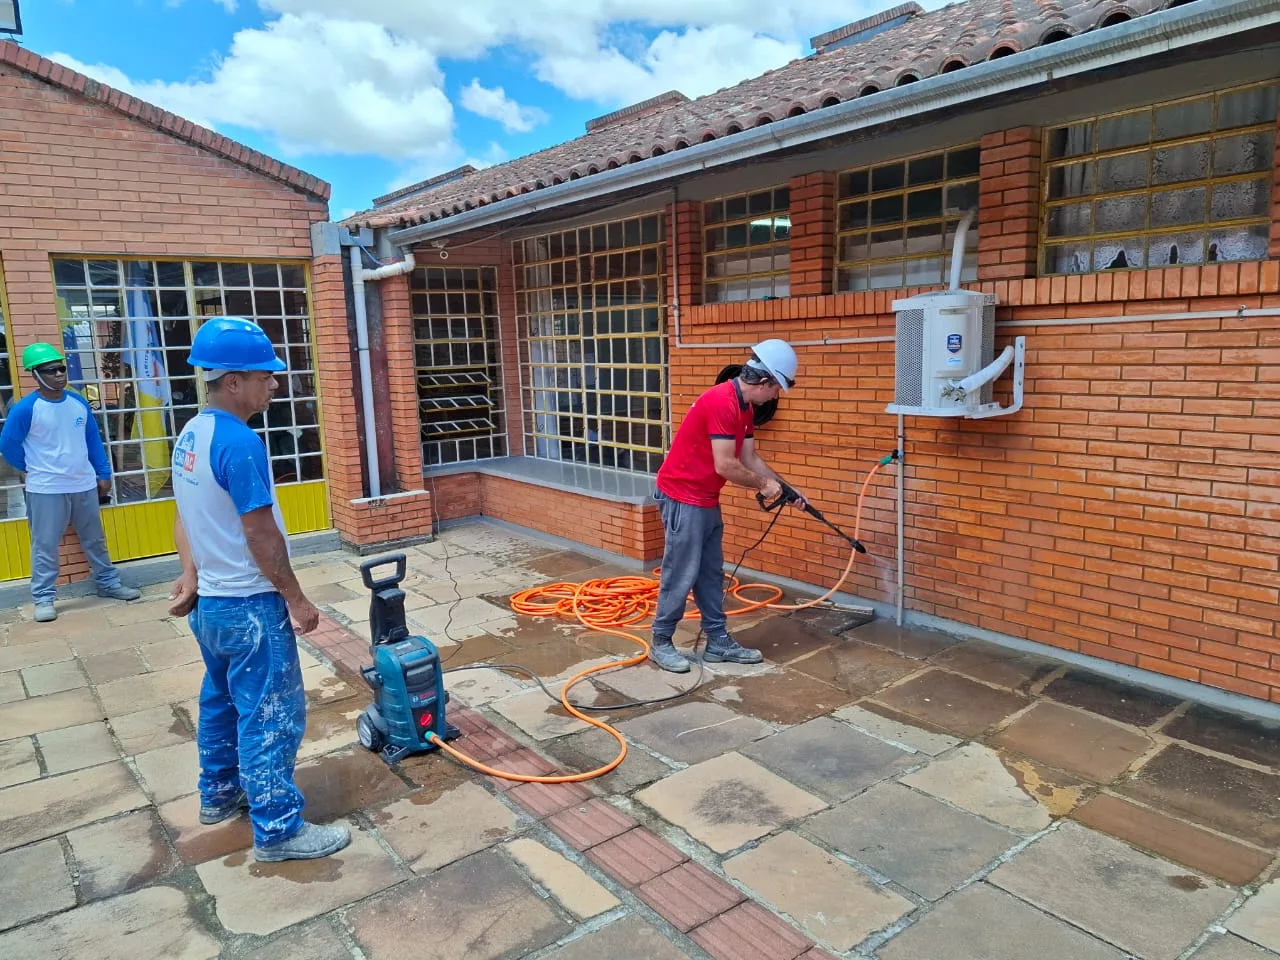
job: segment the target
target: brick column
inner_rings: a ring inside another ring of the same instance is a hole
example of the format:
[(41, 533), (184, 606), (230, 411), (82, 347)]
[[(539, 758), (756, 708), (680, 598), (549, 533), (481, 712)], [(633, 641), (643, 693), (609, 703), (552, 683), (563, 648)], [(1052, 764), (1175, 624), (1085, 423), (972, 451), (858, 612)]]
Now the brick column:
[[(407, 274), (389, 278), (376, 284), (381, 294), (388, 383), (391, 403), (388, 419), (393, 436), (396, 487), (401, 491), (420, 490), (423, 486), (423, 465), (420, 438), (414, 338), (410, 298), (410, 278)], [(384, 481), (384, 488), (391, 485)]]
[(835, 255), (835, 207), (836, 173), (824, 171), (791, 178), (790, 184), (791, 247), (790, 292), (792, 296), (812, 296), (832, 293)]
[(1270, 238), (1269, 255), (1271, 259), (1280, 259), (1280, 116), (1277, 116), (1277, 131), (1275, 151), (1274, 177), (1272, 211), (1272, 218)]
[[(677, 204), (675, 218), (678, 234), (672, 227), (672, 218), (668, 211), (667, 249), (668, 303), (673, 304), (678, 300), (681, 310), (702, 303), (704, 266), (703, 259), (703, 206), (701, 202), (685, 201)], [(679, 290), (675, 286), (678, 273)]]
[(981, 142), (979, 237), (979, 280), (1024, 279), (1036, 277), (1039, 239), (1038, 221), (1042, 148), (1041, 129), (1036, 127), (1024, 127), (985, 135)]

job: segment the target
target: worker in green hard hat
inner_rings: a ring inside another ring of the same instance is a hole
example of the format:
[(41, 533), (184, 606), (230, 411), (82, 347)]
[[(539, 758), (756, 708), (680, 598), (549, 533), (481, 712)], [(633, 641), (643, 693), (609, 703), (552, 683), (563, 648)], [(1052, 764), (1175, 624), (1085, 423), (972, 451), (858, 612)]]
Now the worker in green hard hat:
[(100, 596), (125, 601), (137, 600), (141, 592), (123, 584), (109, 556), (99, 510), (100, 497), (111, 492), (111, 469), (97, 423), (87, 402), (76, 392), (67, 390), (67, 364), (63, 352), (51, 344), (35, 341), (22, 352), (22, 365), (35, 379), (38, 388), (13, 405), (0, 432), (0, 455), (24, 477), (31, 545), (31, 591), (36, 622), (56, 620), (56, 584), (59, 566), (59, 544), (69, 524), (73, 526), (92, 570)]

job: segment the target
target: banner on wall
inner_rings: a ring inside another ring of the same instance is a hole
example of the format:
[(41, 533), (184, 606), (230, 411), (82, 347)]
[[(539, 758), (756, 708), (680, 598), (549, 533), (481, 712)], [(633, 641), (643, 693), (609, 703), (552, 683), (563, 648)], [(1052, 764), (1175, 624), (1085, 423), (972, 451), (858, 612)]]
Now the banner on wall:
[[(148, 290), (130, 287), (126, 300), (127, 319), (123, 339), (123, 360), (130, 366), (135, 383), (137, 411), (134, 417), (132, 437), (142, 441), (148, 496), (153, 498), (171, 478), (171, 448), (164, 413), (172, 405), (167, 372), (161, 347), (159, 327), (153, 313)], [(135, 265), (130, 265), (130, 284), (136, 281)]]

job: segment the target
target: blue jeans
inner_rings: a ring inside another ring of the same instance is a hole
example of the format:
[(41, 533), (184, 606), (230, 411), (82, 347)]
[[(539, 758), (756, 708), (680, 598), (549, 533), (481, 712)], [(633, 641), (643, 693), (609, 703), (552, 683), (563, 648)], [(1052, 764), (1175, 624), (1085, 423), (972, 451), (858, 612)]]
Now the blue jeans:
[(288, 840), (301, 829), (304, 800), (293, 779), (296, 756), (305, 728), (305, 699), (295, 636), (284, 599), (276, 591), (243, 598), (201, 597), (188, 620), (197, 639), (206, 668), (201, 694), (197, 740), (200, 765), (199, 785), (202, 804), (226, 804), (242, 786), (248, 796), (255, 846), (266, 847)]
[(26, 498), (31, 544), (31, 594), (34, 603), (53, 603), (56, 598), (56, 584), (59, 567), (59, 545), (69, 523), (73, 526), (100, 589), (109, 589), (120, 584), (119, 574), (110, 559), (101, 520), (97, 486), (87, 492), (70, 494), (46, 494), (26, 492)]
[(654, 638), (671, 639), (684, 614), (687, 598), (691, 590), (701, 616), (701, 625), (710, 646), (722, 645), (727, 636), (724, 597), (723, 524), (720, 507), (703, 508), (682, 503), (657, 492), (655, 496), (664, 526), (665, 544), (661, 571), (660, 592), (652, 630)]

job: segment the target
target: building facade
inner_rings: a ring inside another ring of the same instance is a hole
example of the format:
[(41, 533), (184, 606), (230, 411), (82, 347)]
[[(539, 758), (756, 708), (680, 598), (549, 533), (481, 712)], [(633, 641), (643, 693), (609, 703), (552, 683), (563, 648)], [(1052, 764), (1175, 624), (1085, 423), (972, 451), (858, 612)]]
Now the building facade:
[[(902, 510), (893, 466), (879, 471), (861, 508), (860, 531), (870, 550), (844, 588), (910, 616), (1280, 703), (1280, 472), (1276, 471), (1280, 342), (1280, 6), (1258, 0), (1043, 4), (973, 0), (930, 14), (911, 3), (814, 39), (814, 55), (694, 102), (674, 92), (590, 123), (585, 137), (489, 170), (463, 169), (384, 198), (343, 226), (365, 231), (386, 263), (412, 252), (414, 270), (365, 287), (386, 336), (388, 442), (382, 471), (406, 500), (373, 502), (399, 534), (426, 533), (434, 521), (484, 514), (648, 561), (661, 555), (663, 532), (649, 494), (672, 430), (695, 397), (745, 359), (748, 344), (777, 335), (799, 345), (800, 383), (773, 410), (759, 411), (758, 445), (773, 466), (841, 525), (853, 528), (866, 471), (897, 448), (904, 451)], [(998, 298), (996, 346), (1026, 337), (1025, 406), (1015, 415), (984, 420), (895, 416), (895, 299), (945, 286), (959, 224), (973, 210), (977, 221), (959, 249), (963, 285)], [(787, 515), (747, 560), (745, 567), (827, 588), (845, 566), (847, 545), (806, 518)], [(734, 562), (768, 523), (750, 496), (726, 495), (726, 554)]]

